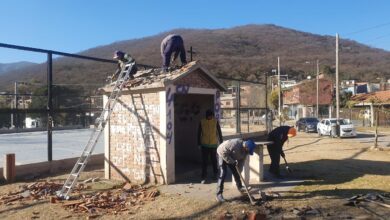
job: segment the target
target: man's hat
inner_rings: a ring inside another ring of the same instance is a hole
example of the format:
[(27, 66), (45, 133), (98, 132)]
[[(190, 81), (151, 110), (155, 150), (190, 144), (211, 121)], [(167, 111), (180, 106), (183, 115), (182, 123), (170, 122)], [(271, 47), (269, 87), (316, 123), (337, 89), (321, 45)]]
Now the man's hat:
[(124, 57), (125, 53), (121, 51), (117, 50), (118, 51), (115, 51), (113, 58), (114, 59), (122, 59)]
[(288, 134), (287, 134), (289, 138), (296, 136), (296, 129), (294, 127), (290, 127), (288, 131)]
[(245, 141), (246, 148), (247, 146), (249, 150), (249, 154), (252, 155), (253, 155), (254, 150), (256, 146), (256, 144), (252, 141), (254, 140), (248, 139), (249, 140)]

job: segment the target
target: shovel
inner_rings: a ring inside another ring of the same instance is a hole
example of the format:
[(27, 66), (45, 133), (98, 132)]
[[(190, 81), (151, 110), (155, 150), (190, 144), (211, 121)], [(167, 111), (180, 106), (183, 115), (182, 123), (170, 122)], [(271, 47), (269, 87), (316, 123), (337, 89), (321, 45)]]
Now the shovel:
[(294, 172), (289, 168), (286, 158), (284, 157), (286, 156), (282, 156), (285, 162), (286, 166), (286, 170), (290, 173)]
[(238, 172), (239, 175), (242, 183), (243, 183), (244, 186), (250, 200), (251, 205), (256, 205), (256, 203), (253, 199), (249, 192), (248, 188), (244, 179), (242, 176), (240, 171), (237, 165), (235, 167), (237, 172)]

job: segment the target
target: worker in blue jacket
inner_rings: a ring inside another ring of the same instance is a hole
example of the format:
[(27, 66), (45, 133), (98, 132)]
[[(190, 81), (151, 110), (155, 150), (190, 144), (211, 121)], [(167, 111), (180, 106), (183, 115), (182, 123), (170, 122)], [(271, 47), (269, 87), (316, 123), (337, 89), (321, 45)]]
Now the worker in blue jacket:
[(271, 131), (268, 135), (268, 136), (267, 140), (273, 142), (273, 144), (269, 145), (267, 145), (267, 149), (269, 153), (271, 160), (271, 164), (269, 170), (269, 172), (277, 177), (281, 177), (280, 174), (280, 156), (285, 157), (285, 155), (282, 148), (283, 148), (283, 144), (290, 138), (296, 136), (296, 130), (294, 127), (286, 126), (280, 126)]
[(187, 63), (186, 58), (186, 54), (184, 46), (184, 42), (181, 36), (176, 34), (171, 34), (166, 37), (165, 37), (161, 43), (161, 53), (163, 60), (163, 72), (167, 72), (170, 65), (172, 52), (174, 55), (172, 61), (175, 61), (180, 54), (181, 64), (184, 65)]

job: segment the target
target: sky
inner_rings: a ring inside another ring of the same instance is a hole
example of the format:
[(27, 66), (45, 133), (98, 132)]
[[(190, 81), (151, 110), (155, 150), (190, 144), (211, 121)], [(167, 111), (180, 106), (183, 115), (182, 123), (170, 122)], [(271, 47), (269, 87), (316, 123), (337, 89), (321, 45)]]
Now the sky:
[[(390, 0), (322, 0), (244, 0), (240, 1), (228, 0), (203, 0), (189, 1), (167, 0), (163, 1), (151, 0), (118, 0), (114, 1), (104, 0), (2, 0), (0, 4), (0, 43), (33, 47), (70, 53), (76, 53), (87, 49), (112, 43), (116, 41), (140, 38), (150, 36), (177, 28), (214, 29), (227, 28), (249, 24), (272, 24), (315, 34), (335, 36), (338, 32), (341, 38), (347, 38), (374, 47), (390, 51)], [(46, 55), (0, 48), (0, 63), (7, 63), (20, 61), (45, 62)]]

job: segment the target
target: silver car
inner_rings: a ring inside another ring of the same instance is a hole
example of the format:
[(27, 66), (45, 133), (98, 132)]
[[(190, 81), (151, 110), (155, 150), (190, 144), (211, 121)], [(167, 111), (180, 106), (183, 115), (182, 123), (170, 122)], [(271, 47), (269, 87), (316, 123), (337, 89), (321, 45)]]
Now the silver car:
[(317, 129), (318, 135), (328, 135), (332, 137), (337, 136), (337, 134), (334, 134), (336, 130), (338, 124), (339, 126), (340, 127), (339, 134), (340, 137), (356, 137), (357, 135), (354, 125), (347, 120), (343, 119), (339, 119), (339, 120), (337, 124), (337, 119), (335, 118), (331, 118), (329, 119), (324, 119), (320, 121), (317, 125)]

